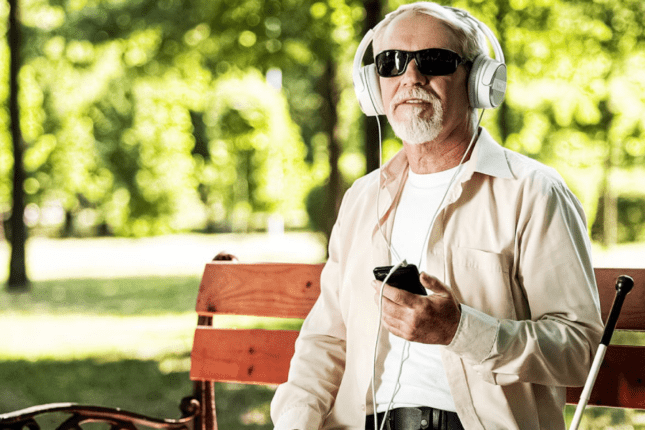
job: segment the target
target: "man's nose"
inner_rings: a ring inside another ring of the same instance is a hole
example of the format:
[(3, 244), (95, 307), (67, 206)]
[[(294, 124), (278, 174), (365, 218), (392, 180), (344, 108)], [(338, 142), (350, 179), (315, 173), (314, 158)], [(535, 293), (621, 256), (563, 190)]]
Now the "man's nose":
[(425, 75), (420, 72), (415, 59), (413, 58), (409, 62), (405, 71), (403, 75), (403, 83), (410, 85), (425, 85), (429, 82), (429, 77)]

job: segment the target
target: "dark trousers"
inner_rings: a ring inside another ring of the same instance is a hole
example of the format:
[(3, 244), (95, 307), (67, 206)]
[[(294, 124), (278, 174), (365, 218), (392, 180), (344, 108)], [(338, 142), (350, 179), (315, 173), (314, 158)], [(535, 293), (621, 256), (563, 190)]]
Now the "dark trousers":
[[(456, 413), (427, 407), (419, 408), (399, 408), (389, 411), (384, 430), (464, 430)], [(365, 430), (374, 430), (374, 415), (369, 415), (366, 419)], [(385, 413), (378, 413), (378, 429), (380, 429), (381, 424), (385, 416)]]

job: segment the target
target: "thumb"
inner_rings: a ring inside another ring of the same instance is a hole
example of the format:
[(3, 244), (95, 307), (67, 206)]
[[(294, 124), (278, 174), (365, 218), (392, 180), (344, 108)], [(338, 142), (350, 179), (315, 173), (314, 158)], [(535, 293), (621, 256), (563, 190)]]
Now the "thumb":
[(420, 280), (423, 286), (431, 291), (436, 294), (445, 297), (452, 297), (452, 293), (448, 286), (441, 282), (439, 279), (424, 272), (421, 272), (420, 276)]

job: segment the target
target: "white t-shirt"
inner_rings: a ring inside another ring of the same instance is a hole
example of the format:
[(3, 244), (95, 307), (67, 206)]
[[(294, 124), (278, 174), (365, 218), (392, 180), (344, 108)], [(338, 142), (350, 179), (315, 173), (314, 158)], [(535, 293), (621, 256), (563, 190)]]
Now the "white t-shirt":
[[(382, 412), (386, 410), (394, 392), (402, 355), (402, 348), (406, 348), (398, 389), (391, 408), (427, 406), (450, 411), (456, 411), (441, 358), (441, 345), (430, 345), (406, 341), (388, 332), (391, 348), (377, 373), (381, 378), (376, 393), (377, 411)], [(419, 266), (419, 271), (425, 270), (426, 260), (422, 257), (427, 249), (426, 237), (437, 209), (445, 194), (453, 176), (459, 167), (436, 173), (420, 175), (410, 171), (395, 215), (391, 245), (400, 258), (405, 258), (407, 262)]]

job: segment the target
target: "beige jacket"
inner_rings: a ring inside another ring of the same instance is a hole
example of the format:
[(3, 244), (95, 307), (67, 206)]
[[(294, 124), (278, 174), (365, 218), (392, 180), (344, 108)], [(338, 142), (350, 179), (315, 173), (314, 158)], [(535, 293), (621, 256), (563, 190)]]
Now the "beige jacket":
[[(443, 349), (442, 358), (459, 416), (466, 430), (564, 429), (565, 386), (583, 385), (603, 329), (584, 213), (578, 201), (554, 170), (521, 155), (500, 147), (483, 128), (470, 161), (447, 197), (447, 203), (436, 219), (427, 251), (427, 271), (450, 286), (462, 306), (461, 322), (452, 343)], [(379, 312), (371, 285), (373, 267), (391, 263), (386, 243), (376, 226), (378, 170), (356, 181), (345, 196), (329, 244), (329, 259), (321, 275), (321, 294), (302, 327), (286, 383), (278, 387), (270, 409), (276, 430), (347, 429), (364, 430), (365, 415), (372, 413), (370, 381)], [(409, 167), (403, 150), (384, 166), (378, 212), (387, 234), (391, 233), (396, 207)], [(387, 336), (381, 335), (380, 357), (385, 358)]]

